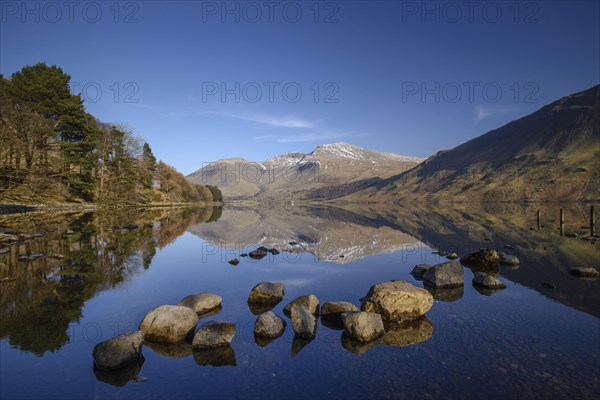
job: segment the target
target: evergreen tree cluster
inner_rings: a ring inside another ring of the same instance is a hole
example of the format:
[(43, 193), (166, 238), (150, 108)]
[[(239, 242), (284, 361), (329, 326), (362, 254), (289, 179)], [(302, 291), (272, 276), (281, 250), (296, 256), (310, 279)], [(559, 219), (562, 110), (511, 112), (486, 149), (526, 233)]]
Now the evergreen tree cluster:
[(86, 112), (82, 98), (77, 94), (72, 94), (69, 86), (70, 76), (58, 67), (39, 63), (32, 66), (26, 66), (7, 79), (0, 75), (0, 202), (61, 202), (65, 201), (116, 204), (147, 204), (153, 202), (173, 202), (222, 201), (219, 189), (191, 184), (172, 167), (157, 161), (149, 144), (137, 137), (126, 126), (101, 122)]

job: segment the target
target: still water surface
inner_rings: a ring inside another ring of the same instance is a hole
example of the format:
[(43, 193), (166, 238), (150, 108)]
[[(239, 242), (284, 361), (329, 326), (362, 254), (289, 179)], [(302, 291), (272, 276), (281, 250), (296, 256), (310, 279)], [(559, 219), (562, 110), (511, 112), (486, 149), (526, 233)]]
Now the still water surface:
[[(0, 397), (5, 398), (413, 398), (595, 398), (600, 392), (600, 280), (587, 280), (569, 275), (569, 266), (598, 265), (600, 244), (559, 235), (553, 206), (545, 208), (543, 226), (537, 231), (534, 209), (523, 207), (490, 207), (486, 209), (320, 208), (297, 207), (269, 209), (235, 208), (214, 209), (136, 210), (125, 213), (76, 213), (12, 215), (0, 217), (0, 227), (20, 233), (39, 233), (43, 236), (0, 246), (9, 251), (0, 255), (0, 279), (9, 277), (0, 286)], [(391, 331), (377, 343), (359, 344), (344, 339), (340, 328), (319, 322), (316, 340), (307, 343), (294, 340), (290, 322), (281, 311), (287, 302), (300, 295), (314, 293), (321, 301), (350, 301), (357, 305), (373, 284), (398, 278), (422, 287), (409, 273), (415, 264), (444, 262), (435, 250), (455, 251), (460, 255), (483, 246), (493, 247), (521, 258), (520, 268), (490, 270), (508, 285), (505, 290), (483, 294), (471, 285), (473, 271), (465, 267), (465, 288), (434, 292), (435, 304), (422, 321)], [(190, 344), (164, 345), (145, 343), (142, 361), (113, 375), (94, 371), (92, 353), (95, 343), (135, 329), (148, 311), (163, 304), (177, 304), (184, 296), (205, 291), (222, 296), (222, 309), (199, 322), (217, 319), (238, 324), (231, 350), (213, 353), (210, 357), (192, 351)], [(285, 284), (285, 299), (272, 310), (288, 321), (285, 335), (269, 343), (256, 343), (252, 333), (255, 316), (245, 303), (250, 289), (262, 280)], [(584, 208), (567, 209), (567, 227), (585, 237), (586, 216)], [(284, 251), (257, 261), (238, 256), (264, 244)], [(44, 253), (36, 261), (18, 261), (19, 254)], [(226, 262), (237, 256), (242, 261), (235, 267)], [(128, 225), (133, 229), (114, 229)]]

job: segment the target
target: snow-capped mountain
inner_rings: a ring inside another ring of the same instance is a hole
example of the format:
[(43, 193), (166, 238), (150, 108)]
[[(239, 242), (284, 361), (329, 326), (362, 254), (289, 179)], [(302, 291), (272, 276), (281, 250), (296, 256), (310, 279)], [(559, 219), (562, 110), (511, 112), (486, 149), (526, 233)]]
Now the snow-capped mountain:
[(233, 158), (216, 161), (205, 166), (187, 177), (191, 181), (198, 184), (219, 186), (226, 199), (246, 199), (251, 198), (291, 200), (338, 196), (345, 191), (358, 189), (367, 181), (384, 179), (412, 168), (424, 160), (423, 158), (413, 157), (372, 150), (343, 142), (319, 145), (310, 153), (293, 152), (282, 154), (262, 162), (253, 162), (240, 158)]

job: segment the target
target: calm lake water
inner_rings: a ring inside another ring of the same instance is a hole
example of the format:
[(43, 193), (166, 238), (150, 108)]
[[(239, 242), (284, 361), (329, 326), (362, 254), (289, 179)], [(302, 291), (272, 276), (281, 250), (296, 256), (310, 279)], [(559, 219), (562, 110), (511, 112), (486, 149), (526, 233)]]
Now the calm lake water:
[[(537, 229), (536, 208), (505, 205), (461, 208), (378, 207), (374, 205), (344, 208), (308, 207), (141, 210), (122, 212), (25, 214), (0, 216), (2, 232), (44, 235), (0, 246), (0, 316), (0, 398), (14, 398), (420, 398), (596, 398), (600, 393), (600, 280), (581, 279), (569, 274), (570, 266), (599, 265), (600, 244), (581, 239), (586, 234), (587, 208), (565, 208), (566, 233), (579, 233), (579, 239), (559, 235), (557, 206), (543, 206), (541, 229)], [(285, 304), (300, 295), (314, 293), (321, 301), (350, 301), (357, 305), (373, 284), (398, 278), (422, 287), (409, 273), (416, 263), (437, 263), (446, 260), (433, 251), (455, 251), (461, 256), (485, 245), (520, 257), (521, 266), (486, 271), (499, 276), (508, 288), (494, 293), (482, 293), (472, 286), (473, 270), (465, 268), (465, 288), (434, 292), (436, 302), (423, 320), (388, 332), (377, 342), (362, 345), (345, 339), (338, 327), (319, 322), (316, 340), (307, 343), (294, 340), (290, 321), (282, 314)], [(232, 348), (208, 356), (193, 352), (189, 343), (162, 345), (145, 343), (143, 361), (111, 375), (93, 370), (92, 349), (96, 343), (135, 329), (147, 312), (157, 306), (178, 303), (184, 296), (206, 291), (222, 296), (222, 310), (199, 321), (222, 320), (238, 324)], [(255, 317), (245, 301), (252, 287), (263, 280), (285, 284), (285, 298), (272, 310), (288, 322), (285, 335), (269, 343), (256, 343), (252, 334)], [(278, 248), (282, 253), (255, 261), (238, 255), (262, 245)], [(34, 261), (19, 259), (19, 254), (45, 254)], [(235, 267), (226, 262), (237, 257), (242, 261)]]

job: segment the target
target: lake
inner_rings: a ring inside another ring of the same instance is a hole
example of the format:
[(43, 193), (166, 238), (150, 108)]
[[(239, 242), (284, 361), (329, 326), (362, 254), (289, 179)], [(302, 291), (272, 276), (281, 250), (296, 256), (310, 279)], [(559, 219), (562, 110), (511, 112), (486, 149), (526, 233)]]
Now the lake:
[[(278, 206), (246, 207), (106, 210), (94, 212), (26, 213), (0, 216), (0, 232), (5, 232), (0, 257), (0, 396), (4, 398), (345, 398), (595, 398), (600, 392), (600, 279), (585, 279), (569, 274), (570, 266), (599, 266), (600, 243), (587, 239), (588, 206), (564, 206), (566, 227), (561, 236), (557, 205), (532, 206), (503, 204), (442, 207), (363, 204), (339, 207)], [(500, 278), (508, 287), (495, 292), (478, 289), (471, 282), (475, 271), (466, 267), (464, 288), (432, 291), (436, 302), (424, 318), (389, 330), (380, 340), (364, 344), (347, 339), (338, 325), (319, 320), (316, 339), (309, 342), (294, 339), (290, 321), (281, 311), (288, 302), (301, 295), (315, 294), (322, 304), (328, 301), (348, 301), (360, 306), (360, 299), (378, 282), (400, 279), (422, 288), (424, 284), (409, 274), (416, 263), (436, 264), (447, 260), (436, 252), (455, 252), (462, 256), (481, 247), (491, 247), (520, 258), (520, 266), (485, 271)], [(163, 304), (176, 304), (185, 296), (207, 291), (222, 296), (222, 307), (199, 321), (221, 320), (236, 323), (236, 335), (230, 348), (207, 355), (193, 351), (189, 342), (170, 345), (145, 342), (142, 360), (112, 374), (94, 369), (92, 351), (96, 343), (136, 329), (147, 312)], [(285, 284), (285, 298), (272, 310), (288, 322), (284, 335), (270, 342), (256, 341), (253, 335), (255, 316), (246, 301), (251, 288), (263, 280)], [(263, 245), (282, 252), (257, 260), (239, 256)], [(541, 208), (541, 227), (537, 227), (537, 210)], [(241, 261), (236, 267), (227, 263), (236, 257)]]

